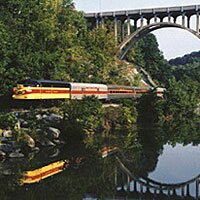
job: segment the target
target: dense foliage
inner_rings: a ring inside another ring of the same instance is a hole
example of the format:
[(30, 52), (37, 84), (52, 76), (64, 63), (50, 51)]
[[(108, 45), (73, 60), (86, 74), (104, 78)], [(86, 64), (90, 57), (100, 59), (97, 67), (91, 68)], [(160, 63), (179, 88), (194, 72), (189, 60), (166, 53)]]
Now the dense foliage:
[(113, 66), (115, 66), (114, 56), (115, 54), (115, 46), (113, 34), (105, 28), (101, 28), (92, 30), (88, 30), (85, 20), (82, 13), (75, 10), (71, 0), (39, 0), (41, 1), (33, 0), (29, 1), (23, 0), (9, 0), (5, 2), (0, 1), (0, 79), (1, 89), (0, 93), (6, 94), (11, 91), (13, 85), (19, 80), (27, 78), (43, 79), (62, 80), (80, 82), (112, 82), (112, 78), (115, 73), (116, 77), (119, 74), (112, 72), (116, 70)]
[(171, 69), (171, 74), (176, 77), (177, 80), (184, 82), (190, 82), (192, 86), (197, 87), (198, 93), (200, 93), (200, 61), (199, 52), (194, 52), (192, 53), (179, 58), (173, 59), (169, 61), (170, 71)]
[(146, 97), (141, 99), (138, 105), (139, 113), (139, 122), (141, 117), (143, 121), (150, 122), (157, 122), (161, 119), (169, 120), (170, 119), (177, 118), (181, 119), (186, 117), (190, 117), (194, 114), (194, 110), (196, 109), (199, 102), (200, 92), (200, 63), (199, 52), (194, 52), (190, 54), (186, 55), (181, 58), (174, 59), (167, 62), (164, 58), (161, 51), (158, 48), (158, 44), (156, 38), (153, 34), (149, 34), (138, 41), (132, 48), (127, 56), (127, 61), (134, 63), (143, 68), (157, 81), (157, 85), (165, 87), (166, 91), (163, 99), (156, 100), (150, 97)]
[[(117, 84), (128, 84), (126, 77), (123, 77), (121, 71), (126, 71), (119, 67), (125, 64), (116, 60), (116, 47), (113, 33), (108, 22), (104, 28), (100, 27), (92, 30), (88, 30), (87, 25), (82, 13), (75, 10), (72, 1), (68, 0), (39, 0), (41, 1), (32, 0), (28, 3), (24, 0), (10, 0), (0, 4), (0, 73), (1, 93), (7, 94), (18, 80), (29, 77), (39, 79), (53, 79), (70, 81), (112, 83)], [(85, 134), (83, 135), (91, 139), (95, 132), (104, 129), (114, 132), (130, 127), (138, 121), (155, 123), (159, 121), (169, 121), (175, 118), (181, 119), (192, 116), (198, 103), (200, 88), (199, 52), (179, 58), (167, 62), (158, 47), (158, 43), (154, 34), (148, 34), (134, 45), (127, 56), (128, 61), (142, 67), (151, 74), (154, 80), (160, 85), (166, 87), (166, 92), (163, 99), (157, 99), (153, 97), (146, 96), (138, 101), (137, 107), (139, 114), (137, 120), (137, 113), (134, 105), (130, 104), (126, 105), (122, 103), (122, 106), (116, 109), (114, 108), (102, 109), (102, 105), (97, 99), (84, 99), (81, 103), (77, 101), (71, 102), (66, 102), (63, 107), (64, 115), (64, 131), (73, 130), (74, 126)]]
[(200, 60), (200, 51), (196, 52), (193, 52), (189, 54), (187, 54), (182, 57), (178, 57), (174, 59), (169, 60), (169, 64), (172, 65), (177, 65), (175, 66), (179, 65), (194, 64), (192, 63), (199, 62)]
[(168, 70), (166, 66), (167, 65), (167, 61), (165, 60), (163, 55), (161, 51), (160, 51), (158, 47), (158, 43), (156, 37), (152, 34), (148, 34), (137, 42), (130, 51), (127, 56), (127, 60), (134, 63), (140, 67), (143, 67), (152, 77), (155, 81), (156, 79), (159, 84), (164, 84), (165, 80), (169, 77), (166, 77), (166, 71)]

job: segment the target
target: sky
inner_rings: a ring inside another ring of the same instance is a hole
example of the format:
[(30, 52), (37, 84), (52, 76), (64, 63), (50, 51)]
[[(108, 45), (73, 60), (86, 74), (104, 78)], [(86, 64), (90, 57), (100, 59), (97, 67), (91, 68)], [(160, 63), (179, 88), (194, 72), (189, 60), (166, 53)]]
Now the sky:
[[(86, 12), (86, 13), (91, 12), (101, 12), (106, 11), (123, 10), (127, 10), (147, 8), (178, 6), (193, 5), (200, 5), (200, 0), (74, 0), (75, 6), (77, 9)], [(166, 59), (171, 59), (177, 57), (182, 56), (191, 52), (200, 50), (200, 39), (199, 39), (190, 33), (188, 31), (176, 28), (163, 28), (165, 29), (160, 29), (153, 32), (156, 36), (158, 41), (160, 50), (162, 51)]]

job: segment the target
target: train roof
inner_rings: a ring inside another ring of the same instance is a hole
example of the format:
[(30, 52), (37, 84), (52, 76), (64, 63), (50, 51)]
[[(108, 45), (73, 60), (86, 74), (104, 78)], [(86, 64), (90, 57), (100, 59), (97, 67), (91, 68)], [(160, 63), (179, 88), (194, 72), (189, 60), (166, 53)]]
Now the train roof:
[(41, 79), (42, 80), (32, 79), (24, 79), (26, 80), (18, 81), (18, 83), (27, 82), (43, 83), (53, 83), (51, 84), (56, 83), (62, 84), (66, 84), (69, 82), (61, 81), (56, 81)]
[(107, 85), (108, 87), (108, 89), (151, 89), (148, 87), (144, 87), (134, 86), (130, 86), (116, 85)]
[(54, 85), (58, 85), (70, 87), (98, 87), (106, 87), (107, 89), (107, 85), (103, 84), (93, 83), (81, 83), (71, 82), (59, 81), (47, 80), (43, 79), (39, 80), (35, 79), (24, 79), (26, 80), (18, 81), (18, 84), (25, 84), (29, 85), (30, 84), (35, 84), (33, 85), (37, 84), (52, 85), (50, 84)]
[(105, 84), (91, 83), (83, 83), (69, 82), (69, 84), (73, 87), (107, 87), (107, 85)]

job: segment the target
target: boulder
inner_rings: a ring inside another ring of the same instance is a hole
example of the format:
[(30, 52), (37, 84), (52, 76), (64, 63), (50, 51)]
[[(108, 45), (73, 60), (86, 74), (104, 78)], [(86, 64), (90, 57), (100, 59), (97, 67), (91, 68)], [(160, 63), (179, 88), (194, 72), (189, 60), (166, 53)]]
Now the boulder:
[(39, 141), (42, 146), (47, 147), (51, 146), (55, 146), (56, 145), (47, 138), (43, 138)]
[(51, 158), (57, 157), (60, 153), (60, 150), (56, 148), (57, 149), (53, 148), (55, 149), (54, 152), (53, 152), (48, 156)]
[(2, 174), (5, 175), (11, 175), (12, 173), (11, 169), (4, 169), (6, 170), (2, 170)]
[(44, 114), (42, 117), (43, 122), (46, 124), (59, 124), (63, 118), (62, 116), (54, 114), (53, 112), (52, 114), (48, 115)]
[(58, 139), (60, 135), (61, 131), (58, 129), (53, 127), (49, 127), (47, 131), (48, 133), (49, 138), (55, 140), (53, 139)]
[(24, 141), (27, 146), (31, 148), (31, 149), (35, 147), (35, 142), (33, 138), (27, 134), (26, 136), (25, 134), (25, 137)]
[(11, 130), (7, 129), (9, 130), (4, 130), (2, 133), (2, 137), (7, 137), (5, 138), (13, 137), (13, 133), (12, 130)]
[(29, 128), (29, 126), (28, 122), (23, 119), (19, 119), (20, 127), (23, 128)]
[(40, 150), (40, 148), (39, 147), (35, 147), (31, 149), (33, 152), (39, 152)]
[(12, 145), (8, 144), (0, 144), (0, 150), (6, 152), (11, 152), (13, 150)]
[(10, 158), (23, 158), (24, 156), (24, 154), (20, 152), (16, 151), (15, 152), (11, 152), (9, 155)]
[(11, 140), (7, 141), (7, 145), (8, 143), (12, 148), (13, 149), (18, 149), (19, 147), (19, 143), (16, 141)]
[(49, 118), (49, 121), (58, 123), (62, 121), (61, 120), (64, 118), (61, 116), (53, 113), (49, 116), (48, 120)]
[(9, 141), (9, 138), (1, 137), (0, 138), (0, 143), (5, 143)]
[(7, 156), (6, 155), (6, 153), (0, 150), (0, 158), (3, 157)]
[(37, 120), (41, 120), (43, 118), (41, 114), (38, 114), (35, 116)]

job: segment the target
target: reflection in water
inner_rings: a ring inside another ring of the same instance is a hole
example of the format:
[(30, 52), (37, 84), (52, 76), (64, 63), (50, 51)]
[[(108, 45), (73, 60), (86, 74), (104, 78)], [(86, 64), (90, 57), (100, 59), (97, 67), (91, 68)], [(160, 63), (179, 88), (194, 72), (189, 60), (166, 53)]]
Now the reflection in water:
[[(76, 141), (67, 144), (59, 149), (47, 149), (37, 154), (18, 160), (7, 160), (0, 163), (0, 194), (1, 200), (18, 199), (22, 200), (25, 199), (49, 199), (59, 199), (80, 200), (90, 196), (99, 199), (116, 199), (121, 196), (122, 200), (128, 197), (139, 199), (169, 199), (176, 200), (183, 196), (187, 199), (197, 199), (199, 182), (199, 177), (195, 178), (200, 172), (200, 163), (199, 159), (200, 147), (189, 144), (198, 144), (199, 138), (199, 133), (193, 123), (186, 122), (186, 126), (182, 124), (175, 132), (171, 127), (176, 127), (175, 123), (169, 126), (157, 127), (151, 125), (147, 127), (121, 134), (112, 134), (115, 136), (108, 138), (101, 138), (88, 148), (83, 144)], [(76, 157), (82, 158), (82, 163), (78, 166), (72, 164), (63, 172), (36, 184), (23, 186), (19, 186), (16, 181), (21, 178), (22, 172), (38, 168), (58, 160), (67, 159), (72, 163)], [(105, 145), (106, 140), (106, 145), (111, 144), (116, 144), (119, 150), (114, 154), (103, 159), (97, 151)], [(192, 131), (189, 138), (188, 135), (190, 128), (192, 124)], [(176, 143), (186, 144), (190, 145), (184, 146)]]
[(191, 144), (184, 146), (181, 144), (177, 144), (174, 147), (168, 144), (164, 145), (163, 153), (159, 156), (157, 165), (155, 170), (151, 173), (150, 173), (148, 177), (158, 181), (161, 182), (169, 183), (173, 183), (184, 182), (197, 175), (200, 174), (200, 161), (199, 157), (200, 153), (200, 145), (196, 146), (191, 145)]

